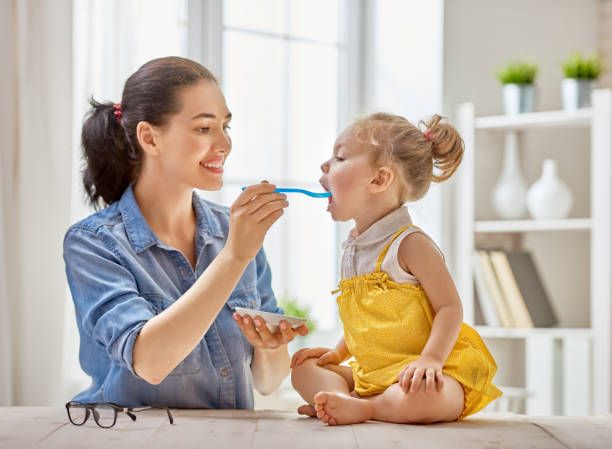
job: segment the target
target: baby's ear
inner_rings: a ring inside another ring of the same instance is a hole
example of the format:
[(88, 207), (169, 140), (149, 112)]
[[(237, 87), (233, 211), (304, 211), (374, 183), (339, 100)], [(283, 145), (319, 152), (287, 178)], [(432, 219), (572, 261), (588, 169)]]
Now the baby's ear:
[(375, 175), (372, 179), (370, 183), (370, 190), (374, 193), (380, 193), (386, 190), (393, 184), (394, 178), (394, 173), (388, 166), (383, 166), (378, 168)]

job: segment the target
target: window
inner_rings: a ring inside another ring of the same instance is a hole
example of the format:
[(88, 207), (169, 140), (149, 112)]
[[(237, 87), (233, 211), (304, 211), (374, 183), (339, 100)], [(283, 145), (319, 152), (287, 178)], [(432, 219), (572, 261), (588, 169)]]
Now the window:
[[(347, 97), (347, 84), (342, 79), (348, 47), (342, 38), (347, 16), (345, 2), (341, 0), (225, 0), (223, 4), (222, 57), (221, 81), (228, 105), (233, 114), (232, 128), (233, 150), (226, 166), (225, 184), (216, 200), (230, 206), (243, 186), (266, 179), (280, 186), (301, 187), (322, 192), (319, 182), (321, 163), (329, 157), (341, 123), (341, 115), (348, 107), (340, 100)], [(310, 306), (313, 315), (323, 329), (336, 327), (335, 302), (330, 294), (338, 282), (339, 241), (347, 232), (341, 233), (326, 211), (327, 201), (289, 193), (290, 205), (285, 214), (273, 227), (266, 238), (264, 245), (273, 273), (273, 287), (279, 299), (288, 296)]]

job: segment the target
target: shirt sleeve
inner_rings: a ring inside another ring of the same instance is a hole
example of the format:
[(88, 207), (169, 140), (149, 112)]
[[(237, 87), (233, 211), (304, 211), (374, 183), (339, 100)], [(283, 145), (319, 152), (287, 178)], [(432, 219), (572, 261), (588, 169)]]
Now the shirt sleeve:
[(278, 306), (274, 293), (271, 286), (271, 271), (263, 249), (263, 247), (258, 253), (255, 259), (257, 274), (257, 288), (261, 301), (261, 305), (260, 310), (273, 313), (284, 314), (284, 310)]
[(89, 336), (106, 350), (111, 360), (129, 370), (133, 375), (138, 377), (133, 369), (132, 356), (135, 339), (146, 322), (156, 314), (150, 302), (140, 296), (133, 274), (121, 262), (110, 241), (106, 241), (103, 232), (97, 232), (81, 228), (74, 228), (68, 231), (64, 241), (64, 256), (67, 277), (81, 331)]

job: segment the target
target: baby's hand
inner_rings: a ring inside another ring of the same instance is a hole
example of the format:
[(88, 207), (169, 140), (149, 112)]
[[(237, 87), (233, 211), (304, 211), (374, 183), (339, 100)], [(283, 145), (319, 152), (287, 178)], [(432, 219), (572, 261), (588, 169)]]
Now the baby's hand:
[(342, 359), (339, 353), (334, 350), (326, 348), (303, 348), (294, 354), (291, 361), (291, 367), (292, 369), (302, 363), (307, 359), (312, 358), (318, 358), (317, 364), (321, 366), (327, 364), (338, 364), (342, 362)]
[(409, 364), (398, 374), (398, 382), (404, 393), (418, 392), (422, 381), (425, 380), (425, 392), (441, 391), (443, 385), (442, 364), (437, 360), (426, 356), (420, 358)]

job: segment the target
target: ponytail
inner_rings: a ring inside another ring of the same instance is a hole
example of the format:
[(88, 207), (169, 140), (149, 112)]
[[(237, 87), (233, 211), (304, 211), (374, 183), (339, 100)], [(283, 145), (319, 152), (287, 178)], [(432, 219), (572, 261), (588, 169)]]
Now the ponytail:
[(454, 127), (446, 123), (439, 123), (442, 119), (441, 115), (434, 114), (426, 125), (428, 135), (427, 139), (431, 142), (431, 150), (434, 163), (434, 167), (438, 169), (441, 173), (432, 175), (432, 180), (439, 183), (448, 179), (456, 171), (460, 164), (464, 153), (464, 145), (463, 140)]
[(140, 148), (133, 149), (129, 142), (120, 120), (115, 113), (114, 103), (101, 103), (91, 98), (89, 102), (91, 108), (85, 120), (82, 131), (81, 140), (85, 162), (85, 168), (83, 172), (83, 180), (85, 191), (92, 206), (97, 209), (102, 205), (111, 204), (120, 199), (124, 191), (135, 178), (140, 166), (142, 155)]

